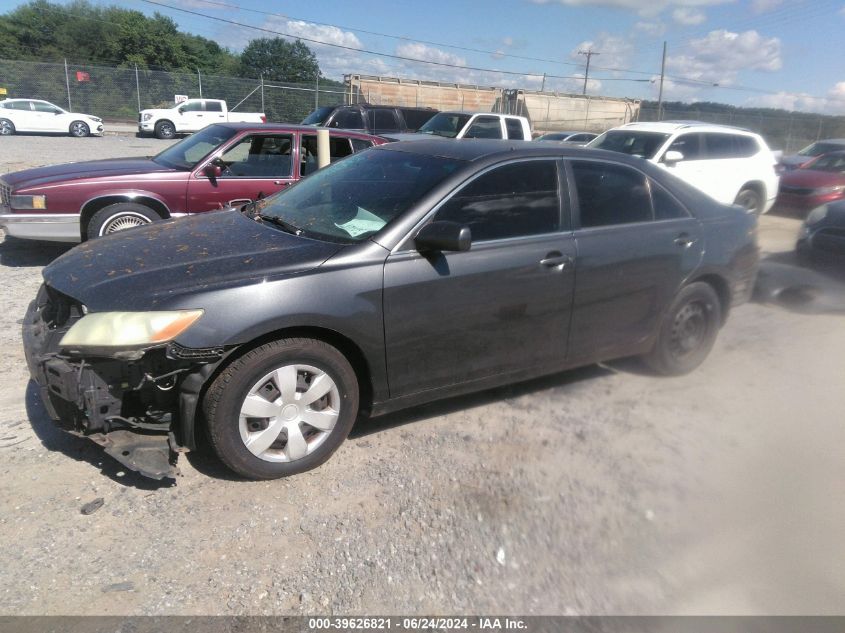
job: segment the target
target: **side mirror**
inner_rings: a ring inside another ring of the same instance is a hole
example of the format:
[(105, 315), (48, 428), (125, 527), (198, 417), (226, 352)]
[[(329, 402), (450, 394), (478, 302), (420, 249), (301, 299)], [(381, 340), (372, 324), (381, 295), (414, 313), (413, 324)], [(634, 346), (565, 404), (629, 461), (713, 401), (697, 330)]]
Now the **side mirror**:
[(183, 106), (181, 107), (179, 107), (178, 110), (179, 114), (184, 114), (185, 110), (185, 107)]
[(220, 177), (223, 171), (221, 165), (215, 162), (211, 162), (203, 168), (203, 172), (209, 179), (213, 180)]
[(669, 165), (672, 165), (683, 160), (684, 156), (681, 152), (674, 150), (670, 150), (665, 153), (663, 158), (663, 162)]
[(415, 238), (415, 245), (418, 251), (422, 252), (429, 251), (446, 251), (461, 252), (470, 250), (471, 244), (471, 232), (469, 227), (450, 221), (436, 221), (428, 224), (421, 229)]

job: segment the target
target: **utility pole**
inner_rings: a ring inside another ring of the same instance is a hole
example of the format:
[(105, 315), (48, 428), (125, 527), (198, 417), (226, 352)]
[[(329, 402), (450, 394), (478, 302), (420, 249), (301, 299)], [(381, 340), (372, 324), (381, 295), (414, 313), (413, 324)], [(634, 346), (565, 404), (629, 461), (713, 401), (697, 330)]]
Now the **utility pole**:
[(601, 53), (595, 52), (590, 49), (586, 51), (579, 50), (577, 54), (585, 55), (587, 59), (586, 63), (586, 67), (582, 94), (586, 95), (587, 85), (589, 73), (590, 60), (593, 55), (598, 55)]
[(663, 91), (665, 73), (665, 69), (667, 50), (667, 44), (665, 40), (663, 44), (663, 49), (659, 90), (657, 114), (657, 120), (662, 121), (662, 113)]
[(541, 88), (541, 92), (545, 91), (544, 90), (546, 77), (546, 73), (543, 73)]

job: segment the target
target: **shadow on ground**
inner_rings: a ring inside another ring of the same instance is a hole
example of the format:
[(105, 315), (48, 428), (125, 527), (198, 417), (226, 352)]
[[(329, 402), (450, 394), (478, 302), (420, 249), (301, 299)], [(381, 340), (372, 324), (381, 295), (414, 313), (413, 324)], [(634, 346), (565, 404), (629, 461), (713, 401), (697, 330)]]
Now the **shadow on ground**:
[(26, 389), (25, 400), (28, 418), (35, 434), (45, 449), (59, 452), (75, 460), (87, 463), (96, 468), (104, 475), (121, 485), (146, 490), (156, 490), (174, 485), (173, 480), (166, 479), (159, 481), (147, 478), (127, 468), (107, 455), (102, 448), (90, 440), (76, 436), (60, 428), (49, 416), (41, 400), (38, 387), (34, 381), (29, 381)]
[(0, 244), (0, 265), (11, 267), (30, 267), (45, 266), (72, 248), (75, 244), (59, 242), (49, 242), (19, 239), (7, 236)]
[(753, 297), (754, 302), (776, 305), (792, 311), (804, 314), (845, 314), (845, 265), (830, 263), (818, 263), (810, 267), (799, 264), (793, 252), (783, 252), (767, 256), (761, 262)]

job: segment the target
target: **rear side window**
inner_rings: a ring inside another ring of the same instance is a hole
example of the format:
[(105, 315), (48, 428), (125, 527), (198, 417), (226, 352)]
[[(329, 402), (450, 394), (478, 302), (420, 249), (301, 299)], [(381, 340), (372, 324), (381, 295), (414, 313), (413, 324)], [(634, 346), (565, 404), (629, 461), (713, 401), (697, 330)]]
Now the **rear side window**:
[(361, 139), (353, 138), (350, 139), (354, 152), (358, 152), (373, 146), (373, 142)]
[(360, 111), (350, 109), (340, 109), (335, 112), (328, 126), (332, 128), (357, 129), (367, 129)]
[(436, 216), (436, 220), (446, 220), (469, 226), (474, 241), (484, 241), (550, 233), (559, 230), (560, 222), (557, 168), (555, 161), (549, 160), (517, 162), (495, 168), (472, 181), (445, 203)]
[(407, 129), (413, 131), (417, 130), (438, 112), (431, 110), (407, 109), (399, 108), (404, 118)]
[(370, 124), (372, 130), (379, 132), (393, 132), (398, 131), (398, 126), (395, 113), (392, 109), (373, 109), (368, 112), (368, 117)]
[(697, 133), (684, 134), (678, 137), (672, 142), (667, 151), (678, 151), (684, 156), (684, 160), (700, 160), (703, 158), (702, 135)]
[(464, 136), (464, 138), (489, 138), (502, 139), (501, 125), (498, 117), (481, 116), (474, 120)]
[(687, 210), (670, 194), (653, 180), (649, 180), (655, 220), (665, 220), (683, 218), (689, 217)]
[[(318, 168), (317, 151), (317, 139), (316, 135), (307, 134), (302, 136), (302, 144), (300, 160), (300, 173), (303, 177), (310, 173), (315, 172)], [(353, 151), (352, 145), (350, 139), (343, 137), (331, 136), (329, 145), (331, 162), (350, 155)]]
[(713, 133), (709, 134), (705, 134), (706, 150), (708, 159), (717, 159), (732, 158), (736, 157), (734, 151), (733, 142), (734, 136), (729, 134), (718, 134)]
[(505, 121), (508, 139), (523, 140), (530, 140), (525, 137), (523, 128), (521, 123), (518, 119), (506, 118)]
[(27, 111), (31, 111), (30, 101), (16, 101), (5, 104), (5, 107), (9, 109)]
[(734, 151), (736, 157), (750, 157), (755, 155), (761, 150), (756, 139), (750, 136), (742, 136), (738, 135), (733, 137)]
[(222, 112), (222, 104), (218, 101), (205, 101), (206, 106), (206, 110), (212, 112)]
[(642, 173), (625, 166), (597, 161), (573, 161), (572, 166), (579, 207), (581, 228), (608, 226), (649, 221), (653, 218), (651, 202), (646, 178)]

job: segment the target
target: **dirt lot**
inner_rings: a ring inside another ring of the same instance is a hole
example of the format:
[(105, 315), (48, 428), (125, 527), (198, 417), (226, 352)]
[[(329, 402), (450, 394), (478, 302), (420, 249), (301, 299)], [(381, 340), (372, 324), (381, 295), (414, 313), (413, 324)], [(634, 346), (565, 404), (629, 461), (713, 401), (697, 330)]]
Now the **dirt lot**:
[[(649, 376), (629, 361), (591, 367), (359, 423), (349, 441), (319, 470), (282, 481), (254, 483), (235, 480), (209, 455), (193, 454), (181, 460), (182, 478), (162, 486), (124, 471), (91, 443), (55, 431), (28, 382), (19, 335), (21, 319), (40, 282), (40, 269), (68, 247), (8, 239), (0, 244), (0, 480), (0, 614), (283, 614), (287, 613), (406, 614), (508, 613), (519, 614), (779, 614), (842, 613), (845, 590), (845, 396), (845, 290), (841, 273), (832, 277), (793, 267), (789, 253), (799, 224), (792, 219), (763, 217), (762, 294), (785, 283), (804, 290), (785, 294), (781, 305), (754, 303), (735, 310), (704, 367), (688, 376), (666, 380)], [(16, 137), (0, 140), (0, 173), (64, 160), (153, 153), (165, 143), (118, 136), (99, 139)], [(104, 507), (88, 517), (80, 513), (80, 506), (102, 496)]]

